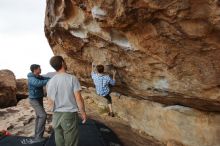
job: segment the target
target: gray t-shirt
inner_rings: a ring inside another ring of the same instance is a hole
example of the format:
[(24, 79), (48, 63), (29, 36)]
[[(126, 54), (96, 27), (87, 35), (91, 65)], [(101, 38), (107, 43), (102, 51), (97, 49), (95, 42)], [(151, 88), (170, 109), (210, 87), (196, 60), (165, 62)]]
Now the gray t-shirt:
[(74, 93), (81, 90), (81, 88), (80, 84), (78, 80), (75, 76), (65, 73), (58, 73), (48, 82), (47, 87), (47, 96), (53, 100), (54, 102), (54, 106), (53, 111), (56, 112), (77, 112), (78, 110), (78, 109), (75, 98)]

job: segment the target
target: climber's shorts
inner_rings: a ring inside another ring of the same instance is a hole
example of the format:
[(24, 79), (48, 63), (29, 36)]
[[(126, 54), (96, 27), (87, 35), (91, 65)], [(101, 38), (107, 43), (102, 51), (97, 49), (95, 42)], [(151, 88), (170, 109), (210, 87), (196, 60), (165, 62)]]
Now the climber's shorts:
[(107, 103), (110, 104), (112, 104), (112, 99), (110, 95), (111, 94), (107, 94), (107, 95), (103, 97), (107, 99)]

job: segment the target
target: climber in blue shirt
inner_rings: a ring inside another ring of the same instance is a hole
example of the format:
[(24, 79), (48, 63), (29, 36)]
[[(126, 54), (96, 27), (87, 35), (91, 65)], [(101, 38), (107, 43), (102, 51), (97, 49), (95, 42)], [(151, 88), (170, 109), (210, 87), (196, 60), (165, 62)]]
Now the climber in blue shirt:
[(28, 75), (28, 84), (29, 98), (31, 106), (33, 107), (36, 113), (35, 134), (33, 141), (34, 142), (40, 142), (44, 141), (43, 135), (44, 133), (46, 121), (46, 113), (44, 108), (43, 103), (44, 92), (43, 87), (46, 85), (50, 78), (44, 77), (39, 74), (41, 74), (41, 70), (40, 65), (34, 64), (30, 67), (31, 72)]
[(95, 85), (96, 91), (98, 95), (102, 96), (107, 99), (107, 101), (109, 109), (109, 116), (115, 117), (114, 116), (114, 114), (112, 108), (112, 100), (110, 95), (111, 89), (110, 91), (110, 86), (114, 86), (116, 82), (115, 78), (116, 72), (115, 70), (113, 73), (113, 77), (112, 79), (109, 75), (105, 74), (104, 73), (104, 67), (103, 65), (99, 65), (95, 66), (93, 63), (92, 67), (92, 71), (91, 75), (94, 83)]

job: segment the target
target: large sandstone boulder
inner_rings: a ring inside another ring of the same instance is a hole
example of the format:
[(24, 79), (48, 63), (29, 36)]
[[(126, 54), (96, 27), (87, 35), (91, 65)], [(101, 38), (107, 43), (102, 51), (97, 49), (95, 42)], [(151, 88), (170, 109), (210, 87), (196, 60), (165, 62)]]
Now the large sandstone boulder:
[[(167, 143), (167, 146), (220, 146), (220, 114), (214, 113), (203, 112), (187, 107), (177, 105), (171, 106), (166, 106), (162, 104), (150, 101), (144, 100), (146, 101), (135, 99), (136, 98), (121, 95), (119, 94), (113, 93), (111, 94), (113, 101), (113, 108), (117, 116), (121, 118), (127, 122), (133, 128), (139, 130), (148, 134), (154, 137), (162, 142)], [(101, 108), (105, 108), (104, 105), (107, 106), (107, 102), (103, 97), (97, 96), (94, 89), (91, 88), (82, 92), (83, 97), (85, 97), (85, 100), (91, 100), (98, 105), (97, 106)]]
[(92, 61), (106, 66), (106, 72), (116, 68), (118, 72), (117, 81), (117, 91), (124, 94), (128, 94), (138, 98), (151, 100), (169, 105), (182, 105), (195, 108), (202, 110), (220, 112), (220, 10), (220, 6), (218, 0), (86, 0), (82, 1), (78, 0), (47, 0), (46, 16), (45, 23), (45, 33), (53, 52), (57, 55), (61, 55), (65, 58), (70, 72), (76, 74), (84, 84), (91, 85), (92, 81), (90, 75)]
[(17, 79), (16, 81), (17, 91), (16, 95), (17, 99), (23, 99), (28, 97), (28, 83), (27, 79)]
[(17, 104), (16, 93), (16, 83), (15, 76), (12, 71), (6, 70), (0, 70), (0, 108), (5, 108), (11, 106), (15, 106)]

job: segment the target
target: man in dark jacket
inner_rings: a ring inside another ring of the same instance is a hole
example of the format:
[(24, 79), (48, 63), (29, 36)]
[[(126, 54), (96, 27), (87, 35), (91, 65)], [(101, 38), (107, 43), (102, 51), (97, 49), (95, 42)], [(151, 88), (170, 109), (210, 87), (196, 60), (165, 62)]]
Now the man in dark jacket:
[(28, 75), (28, 87), (30, 103), (33, 108), (34, 108), (36, 115), (35, 131), (35, 135), (33, 141), (36, 142), (40, 142), (44, 141), (43, 135), (44, 133), (46, 121), (46, 113), (43, 104), (44, 91), (43, 88), (47, 83), (49, 80), (49, 78), (41, 76), (41, 70), (40, 65), (34, 64), (30, 67), (31, 72)]

